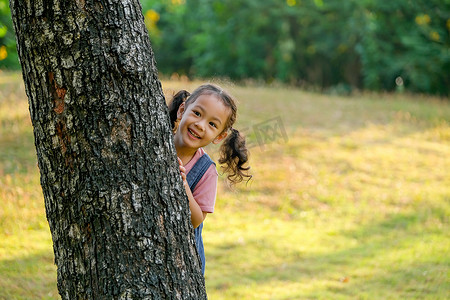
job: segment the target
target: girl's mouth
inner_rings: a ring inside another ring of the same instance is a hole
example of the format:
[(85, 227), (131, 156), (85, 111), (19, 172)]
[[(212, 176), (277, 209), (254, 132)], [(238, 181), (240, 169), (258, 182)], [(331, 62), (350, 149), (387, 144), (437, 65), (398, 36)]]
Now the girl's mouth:
[(200, 139), (200, 135), (199, 137), (195, 132), (188, 128), (188, 133), (194, 137), (198, 139)]

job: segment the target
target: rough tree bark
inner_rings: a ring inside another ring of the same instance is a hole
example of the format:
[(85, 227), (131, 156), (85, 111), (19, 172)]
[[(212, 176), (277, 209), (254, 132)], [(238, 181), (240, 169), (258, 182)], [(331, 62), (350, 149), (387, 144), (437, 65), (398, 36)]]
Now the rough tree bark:
[(47, 217), (52, 235), (59, 291), (63, 299), (206, 299), (205, 287), (194, 244), (192, 227), (189, 220), (188, 205), (179, 175), (167, 112), (147, 32), (138, 0), (11, 0), (10, 3), (33, 127)]

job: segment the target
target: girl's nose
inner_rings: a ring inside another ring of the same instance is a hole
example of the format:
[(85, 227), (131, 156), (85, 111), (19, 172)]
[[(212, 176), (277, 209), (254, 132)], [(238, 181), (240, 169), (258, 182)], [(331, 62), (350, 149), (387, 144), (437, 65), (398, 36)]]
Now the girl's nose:
[(204, 127), (205, 129), (203, 122), (196, 122), (195, 124), (197, 128), (198, 128), (202, 131), (204, 131)]

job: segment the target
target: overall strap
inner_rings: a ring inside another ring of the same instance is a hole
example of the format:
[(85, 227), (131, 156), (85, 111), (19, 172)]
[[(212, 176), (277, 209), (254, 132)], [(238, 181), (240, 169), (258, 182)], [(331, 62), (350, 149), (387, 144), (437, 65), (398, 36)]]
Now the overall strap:
[(188, 183), (191, 190), (192, 191), (193, 191), (198, 183), (210, 166), (211, 164), (215, 164), (208, 155), (209, 154), (204, 153), (198, 160), (186, 176), (186, 179)]

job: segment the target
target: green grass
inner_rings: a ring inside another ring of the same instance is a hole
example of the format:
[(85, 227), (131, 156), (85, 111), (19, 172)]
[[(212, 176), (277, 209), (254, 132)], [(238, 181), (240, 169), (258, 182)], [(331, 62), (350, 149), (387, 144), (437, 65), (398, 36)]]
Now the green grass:
[[(294, 89), (275, 87), (245, 87), (223, 83), (239, 100), (239, 120), (236, 128), (246, 129), (251, 149), (252, 182), (231, 189), (220, 180), (215, 213), (208, 216), (205, 223), (204, 234), (207, 262), (206, 279), (209, 299), (446, 299), (449, 293), (450, 241), (449, 231), (450, 195), (450, 104), (447, 100), (407, 95), (363, 94), (346, 97), (315, 94)], [(50, 235), (46, 221), (28, 109), (19, 74), (0, 73), (0, 299), (57, 299), (56, 276)], [(260, 145), (255, 132), (268, 124), (273, 126), (278, 116), (289, 140), (264, 135), (266, 143)], [(162, 82), (167, 96), (181, 88), (192, 90), (199, 82), (168, 82)], [(217, 147), (208, 147), (209, 153), (217, 159)]]

